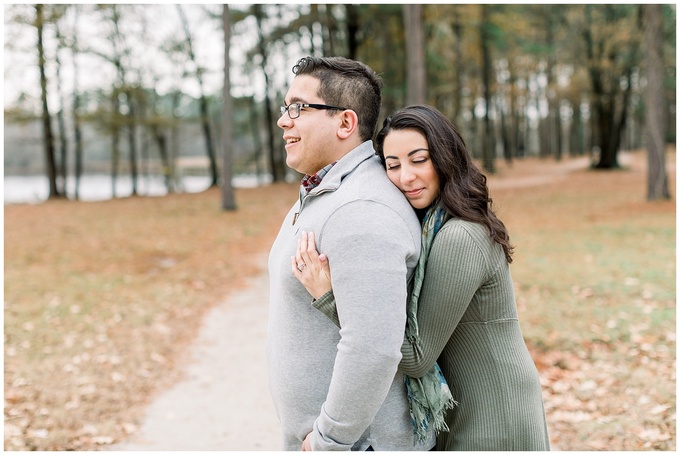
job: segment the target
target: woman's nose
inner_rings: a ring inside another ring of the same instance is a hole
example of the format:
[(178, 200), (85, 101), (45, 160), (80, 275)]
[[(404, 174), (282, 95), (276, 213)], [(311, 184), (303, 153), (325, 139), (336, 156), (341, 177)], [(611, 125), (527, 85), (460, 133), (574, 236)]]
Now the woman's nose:
[(411, 171), (407, 169), (402, 169), (401, 175), (401, 179), (402, 183), (409, 183), (413, 181), (415, 177), (415, 174)]

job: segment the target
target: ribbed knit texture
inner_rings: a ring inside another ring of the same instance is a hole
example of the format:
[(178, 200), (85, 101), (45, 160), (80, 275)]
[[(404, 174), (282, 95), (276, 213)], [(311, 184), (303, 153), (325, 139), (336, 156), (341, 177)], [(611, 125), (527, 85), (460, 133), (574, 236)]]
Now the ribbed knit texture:
[(516, 311), (512, 279), (501, 247), (491, 240), (485, 228), (478, 224), (451, 219), (440, 231), (435, 239), (430, 255), (418, 309), (418, 320), (421, 334), (420, 353), (406, 341), (402, 349), (403, 357), (399, 369), (408, 375), (417, 376), (428, 370), (438, 360), (455, 400), (460, 404), (446, 414), (450, 433), (440, 433), (436, 450), (462, 450), (507, 451), (549, 450), (549, 441), (538, 373), (522, 337)]

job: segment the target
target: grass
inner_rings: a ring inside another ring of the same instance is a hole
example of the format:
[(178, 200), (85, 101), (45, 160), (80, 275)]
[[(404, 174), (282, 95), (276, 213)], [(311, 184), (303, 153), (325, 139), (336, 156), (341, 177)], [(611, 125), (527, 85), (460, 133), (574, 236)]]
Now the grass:
[[(585, 168), (572, 172), (563, 180), (537, 188), (517, 188), (499, 192), (495, 198), (503, 201), (502, 210), (517, 248), (515, 262), (512, 266), (523, 333), (534, 354), (542, 378), (550, 433), (555, 447), (562, 450), (675, 450), (676, 268), (675, 201), (644, 202), (646, 177), (643, 153), (626, 155), (628, 166), (620, 171), (597, 172)], [(668, 163), (673, 184), (675, 156), (673, 152)]]
[[(145, 405), (161, 390), (180, 378), (183, 353), (207, 311), (241, 286), (244, 278), (261, 270), (261, 256), (271, 243), (281, 221), (296, 196), (297, 186), (283, 184), (237, 191), (238, 212), (229, 213), (219, 210), (219, 191), (154, 198), (130, 198), (104, 202), (80, 203), (63, 201), (5, 207), (5, 450), (100, 450), (136, 431)], [(498, 173), (488, 179), (497, 212), (508, 226), (516, 251), (512, 269), (522, 329), (541, 375), (550, 434), (555, 448), (566, 450), (675, 450), (675, 201), (645, 203), (644, 154), (625, 154), (626, 169), (612, 172), (591, 172), (581, 159), (558, 163), (528, 158), (511, 166), (498, 162)], [(675, 151), (669, 156), (669, 175), (675, 185)]]

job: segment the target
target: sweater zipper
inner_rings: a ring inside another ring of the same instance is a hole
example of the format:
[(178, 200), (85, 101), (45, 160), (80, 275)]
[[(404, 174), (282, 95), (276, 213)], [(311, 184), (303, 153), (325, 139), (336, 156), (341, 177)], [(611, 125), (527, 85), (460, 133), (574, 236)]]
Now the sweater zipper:
[(293, 219), (292, 221), (292, 225), (295, 225), (296, 222), (305, 205), (305, 202), (308, 197), (316, 197), (326, 192), (328, 192), (334, 190), (334, 189), (329, 188), (325, 188), (320, 190), (316, 193), (314, 194), (308, 194), (303, 197), (300, 202), (300, 207), (298, 211), (299, 212), (294, 213)]

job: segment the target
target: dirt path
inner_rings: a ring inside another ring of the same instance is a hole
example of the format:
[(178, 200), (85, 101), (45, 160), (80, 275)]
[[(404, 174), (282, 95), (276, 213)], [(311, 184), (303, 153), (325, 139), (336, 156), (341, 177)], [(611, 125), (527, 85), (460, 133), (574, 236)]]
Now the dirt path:
[[(191, 362), (187, 365), (185, 379), (163, 393), (149, 406), (142, 426), (131, 440), (110, 447), (118, 451), (201, 450), (280, 450), (280, 430), (268, 390), (264, 347), (266, 335), (268, 297), (268, 281), (266, 267), (266, 251), (257, 261), (263, 267), (258, 275), (250, 279), (246, 288), (212, 310), (205, 318), (199, 336), (189, 350)], [(490, 188), (522, 187), (543, 185), (565, 177), (570, 171), (587, 167), (587, 158), (565, 161), (549, 167), (550, 171), (542, 175), (510, 175), (506, 178), (490, 178), (489, 183)]]
[(266, 269), (266, 255), (257, 259), (264, 266), (258, 275), (250, 279), (243, 291), (234, 294), (207, 314), (199, 335), (189, 350), (190, 363), (186, 367), (185, 379), (161, 394), (148, 408), (142, 426), (131, 440), (111, 447), (115, 451), (216, 450), (280, 450), (280, 429), (268, 391), (265, 352), (268, 298), (268, 279)]

